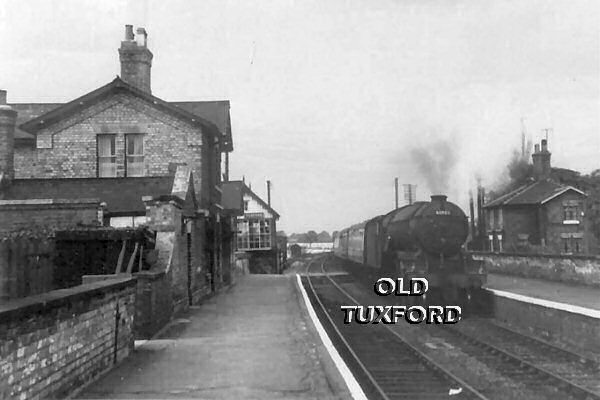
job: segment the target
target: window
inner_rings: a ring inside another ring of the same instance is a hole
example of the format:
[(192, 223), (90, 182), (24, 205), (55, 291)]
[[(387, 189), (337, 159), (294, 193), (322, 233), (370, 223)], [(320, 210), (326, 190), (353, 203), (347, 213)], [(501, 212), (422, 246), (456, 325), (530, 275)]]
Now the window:
[(238, 250), (263, 250), (272, 248), (271, 237), (271, 231), (270, 220), (262, 219), (251, 219), (249, 220), (244, 220), (238, 221), (238, 237), (237, 244)]
[(126, 176), (131, 177), (144, 176), (144, 158), (143, 135), (139, 134), (126, 134)]
[(115, 146), (115, 135), (98, 135), (97, 138), (98, 170), (98, 176), (101, 177), (117, 177)]
[(582, 252), (581, 243), (581, 239), (579, 238), (572, 238), (572, 242), (573, 252), (576, 253), (580, 253)]
[(244, 201), (244, 211), (248, 211), (249, 201), (245, 200)]
[(584, 251), (582, 242), (583, 238), (583, 233), (562, 233), (561, 236), (561, 252), (571, 254), (576, 253), (581, 253)]
[(566, 223), (572, 223), (579, 222), (579, 207), (575, 205), (567, 205), (563, 206), (563, 222)]

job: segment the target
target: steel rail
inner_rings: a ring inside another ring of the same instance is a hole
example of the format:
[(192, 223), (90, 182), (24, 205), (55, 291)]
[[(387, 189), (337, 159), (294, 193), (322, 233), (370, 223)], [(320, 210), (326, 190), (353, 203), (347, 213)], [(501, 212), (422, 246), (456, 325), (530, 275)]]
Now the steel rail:
[(307, 265), (306, 274), (308, 285), (314, 297), (317, 301), (321, 309), (338, 336), (349, 352), (353, 356), (354, 360), (359, 366), (363, 372), (368, 378), (370, 382), (376, 389), (379, 395), (385, 400), (390, 400), (390, 399), (357, 355), (352, 348), (334, 322), (326, 308), (317, 294), (317, 293), (310, 278), (310, 274), (309, 272), (311, 265), (315, 263), (315, 260), (311, 260), (311, 262)]
[[(422, 352), (410, 343), (401, 335), (387, 325), (381, 325), (384, 327), (410, 348), (414, 354), (430, 366), (442, 374), (445, 375), (448, 380), (453, 381), (457, 383), (481, 400), (486, 400), (489, 398), (486, 397), (470, 385), (444, 367), (435, 362), (432, 358)], [(329, 275), (324, 268), (324, 261), (321, 266), (323, 273), (332, 283), (337, 289), (355, 303), (357, 305), (361, 304), (350, 294), (344, 289), (332, 278)]]
[(525, 360), (512, 352), (504, 349), (468, 334), (462, 332), (457, 329), (449, 327), (444, 327), (445, 330), (470, 342), (475, 345), (482, 348), (488, 352), (499, 354), (513, 363), (518, 364), (541, 376), (554, 380), (563, 390), (568, 389), (573, 395), (583, 399), (593, 399), (600, 400), (600, 395), (578, 384), (564, 378), (542, 366), (536, 365), (529, 361)]
[(489, 321), (489, 324), (500, 330), (516, 336), (525, 341), (533, 343), (540, 347), (544, 346), (557, 353), (563, 354), (565, 358), (568, 358), (573, 361), (581, 364), (591, 369), (600, 369), (600, 363), (597, 361), (583, 354), (580, 354), (560, 347), (548, 341), (525, 334), (506, 326), (497, 323), (493, 321)]

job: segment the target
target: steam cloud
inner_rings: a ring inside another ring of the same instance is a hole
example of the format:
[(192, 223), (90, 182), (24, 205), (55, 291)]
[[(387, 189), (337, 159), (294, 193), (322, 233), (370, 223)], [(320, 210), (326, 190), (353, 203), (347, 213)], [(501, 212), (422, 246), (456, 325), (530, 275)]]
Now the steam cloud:
[(417, 167), (419, 172), (425, 180), (433, 194), (447, 194), (450, 187), (450, 178), (458, 160), (457, 148), (456, 144), (452, 144), (449, 139), (441, 139), (424, 147), (412, 149), (410, 154), (412, 160)]

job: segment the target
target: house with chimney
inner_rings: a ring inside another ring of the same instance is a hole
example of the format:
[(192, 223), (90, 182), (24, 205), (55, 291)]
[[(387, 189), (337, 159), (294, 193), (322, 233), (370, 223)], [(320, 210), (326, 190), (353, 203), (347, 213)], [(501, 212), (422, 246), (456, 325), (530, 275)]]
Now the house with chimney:
[[(121, 227), (145, 225), (154, 230), (163, 268), (172, 275), (174, 303), (190, 305), (201, 296), (227, 282), (233, 254), (233, 244), (225, 242), (233, 228), (221, 205), (221, 183), (226, 180), (228, 156), (233, 149), (229, 101), (166, 101), (153, 94), (151, 86), (151, 71), (153, 55), (148, 46), (148, 34), (144, 28), (138, 28), (135, 34), (131, 25), (127, 25), (118, 51), (122, 73), (107, 84), (66, 103), (6, 103), (6, 92), (0, 92), (0, 219), (5, 230), (32, 225), (48, 228), (78, 225), (99, 225)], [(33, 215), (41, 217), (32, 221)]]
[(584, 254), (589, 253), (590, 238), (589, 221), (586, 217), (586, 193), (572, 186), (564, 185), (552, 179), (551, 156), (546, 140), (542, 140), (541, 144), (536, 144), (532, 155), (534, 179), (530, 182), (485, 204), (484, 208), (488, 243), (488, 250), (495, 252), (513, 252), (533, 251), (560, 254)]
[(223, 206), (226, 212), (235, 218), (236, 227), (235, 238), (235, 247), (237, 259), (247, 260), (249, 272), (254, 273), (280, 273), (283, 267), (287, 245), (285, 241), (278, 240), (276, 227), (276, 223), (280, 216), (270, 205), (270, 201), (266, 202), (248, 187), (244, 181), (231, 181), (223, 183)]

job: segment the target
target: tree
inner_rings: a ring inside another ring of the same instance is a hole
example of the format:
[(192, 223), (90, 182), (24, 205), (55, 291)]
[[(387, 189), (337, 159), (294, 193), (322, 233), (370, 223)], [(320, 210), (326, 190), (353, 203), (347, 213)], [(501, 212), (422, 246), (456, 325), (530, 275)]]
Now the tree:
[(313, 243), (318, 242), (318, 235), (315, 231), (311, 230), (305, 234), (305, 237), (306, 243), (312, 244)]
[(333, 240), (327, 231), (322, 231), (322, 232), (318, 234), (317, 238), (319, 243), (325, 243), (330, 242)]

